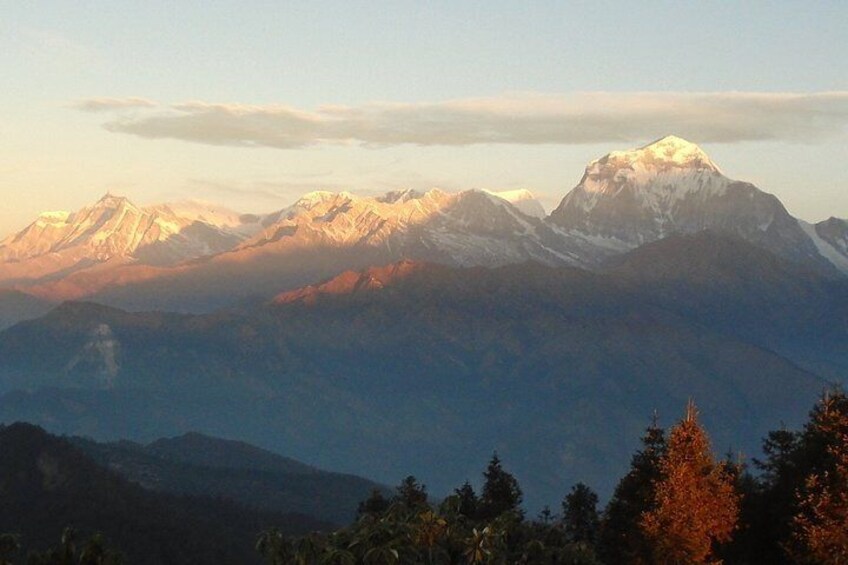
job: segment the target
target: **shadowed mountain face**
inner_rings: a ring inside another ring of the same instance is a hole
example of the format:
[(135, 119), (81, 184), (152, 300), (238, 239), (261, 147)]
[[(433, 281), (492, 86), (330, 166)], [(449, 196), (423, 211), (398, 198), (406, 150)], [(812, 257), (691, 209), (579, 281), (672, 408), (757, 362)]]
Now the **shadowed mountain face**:
[[(735, 238), (706, 233), (671, 238), (633, 252), (605, 274), (529, 263), (504, 267), (460, 269), (428, 265), (368, 271), (291, 295), (279, 304), (207, 315), (133, 314), (90, 304), (66, 304), (37, 321), (22, 323), (0, 335), (0, 418), (32, 418), (62, 430), (104, 438), (131, 437), (146, 440), (194, 429), (217, 435), (238, 437), (325, 467), (355, 472), (390, 484), (412, 472), (439, 494), (477, 476), (494, 449), (511, 464), (525, 488), (531, 508), (560, 500), (572, 483), (584, 479), (608, 495), (655, 408), (665, 423), (675, 419), (690, 396), (699, 402), (718, 449), (739, 448), (754, 454), (765, 431), (800, 420), (825, 383), (816, 374), (836, 375), (846, 367), (844, 343), (848, 343), (845, 285)], [(52, 344), (35, 355), (38, 343)]]
[(647, 300), (718, 331), (735, 335), (769, 349), (832, 381), (843, 381), (848, 374), (848, 280), (818, 275), (814, 267), (783, 260), (735, 238), (710, 232), (673, 237), (644, 246), (621, 258), (609, 272)]
[(328, 524), (303, 516), (251, 510), (235, 504), (209, 498), (188, 498), (150, 492), (98, 465), (68, 441), (48, 434), (39, 428), (24, 423), (0, 428), (0, 498), (2, 505), (0, 516), (0, 531), (20, 534), (25, 545), (31, 549), (42, 549), (56, 544), (64, 527), (73, 526), (83, 539), (99, 531), (133, 563), (154, 565), (164, 563), (256, 563), (260, 561), (254, 549), (257, 533), (272, 526), (282, 527), (293, 534), (304, 533), (316, 528), (327, 528)]
[(367, 498), (375, 488), (387, 490), (382, 486), (356, 476), (327, 472), (242, 442), (216, 438), (197, 433), (188, 433), (178, 437), (157, 440), (147, 445), (126, 441), (103, 443), (77, 438), (71, 439), (74, 444), (103, 466), (152, 491), (227, 499), (265, 511), (309, 516), (339, 525), (347, 524), (354, 519), (358, 503)]
[(44, 315), (56, 305), (52, 302), (40, 299), (18, 291), (10, 290), (0, 290), (0, 330), (4, 329), (20, 321), (35, 318)]
[(276, 454), (240, 441), (220, 439), (197, 433), (188, 433), (178, 437), (159, 439), (143, 448), (146, 452), (163, 459), (204, 467), (219, 467), (227, 469), (246, 469), (287, 474), (306, 475), (321, 474), (319, 470), (303, 463)]

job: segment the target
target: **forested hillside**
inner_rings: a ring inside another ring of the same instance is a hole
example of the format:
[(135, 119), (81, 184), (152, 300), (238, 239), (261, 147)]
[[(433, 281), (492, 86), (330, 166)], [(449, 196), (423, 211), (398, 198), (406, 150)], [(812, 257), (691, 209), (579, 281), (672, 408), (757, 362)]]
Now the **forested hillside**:
[[(2, 510), (0, 557), (4, 563), (22, 563), (22, 545), (30, 551), (29, 564), (114, 565), (122, 553), (128, 563), (251, 563), (262, 557), (269, 565), (333, 563), (350, 564), (554, 564), (591, 565), (701, 563), (801, 565), (842, 563), (848, 554), (848, 395), (833, 389), (819, 399), (801, 430), (773, 430), (764, 441), (762, 457), (749, 460), (733, 454), (718, 458), (694, 402), (688, 402), (683, 417), (666, 431), (655, 420), (647, 429), (625, 475), (619, 479), (612, 497), (602, 505), (591, 485), (579, 482), (563, 493), (560, 503), (545, 506), (539, 513), (528, 512), (520, 482), (510, 470), (510, 463), (493, 454), (483, 472), (478, 490), (467, 480), (445, 498), (435, 496), (412, 475), (402, 480), (391, 496), (378, 488), (358, 504), (356, 520), (334, 532), (301, 518), (251, 512), (218, 502), (152, 495), (99, 469), (66, 442), (29, 425), (17, 424), (0, 430)], [(61, 523), (78, 525), (80, 531), (63, 529)]]
[(9, 532), (20, 536), (20, 543), (30, 550), (46, 550), (61, 538), (66, 527), (73, 527), (81, 541), (98, 532), (125, 555), (128, 563), (156, 565), (166, 563), (193, 563), (226, 564), (259, 562), (254, 550), (255, 537), (259, 532), (272, 526), (294, 534), (329, 528), (329, 524), (301, 515), (261, 511), (219, 499), (170, 495), (150, 492), (98, 465), (66, 440), (48, 434), (40, 428), (26, 424), (13, 424), (0, 429), (0, 532)]

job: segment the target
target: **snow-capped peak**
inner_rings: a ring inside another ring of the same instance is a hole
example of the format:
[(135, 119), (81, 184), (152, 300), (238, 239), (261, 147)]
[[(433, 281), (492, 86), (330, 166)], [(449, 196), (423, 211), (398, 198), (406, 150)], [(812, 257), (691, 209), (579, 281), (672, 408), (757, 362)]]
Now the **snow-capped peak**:
[(323, 191), (320, 190), (307, 193), (303, 195), (295, 202), (294, 207), (303, 208), (310, 208), (325, 202), (338, 199), (349, 200), (353, 199), (354, 197), (350, 192), (344, 191), (339, 192)]
[(126, 206), (135, 208), (134, 204), (126, 197), (107, 192), (104, 196), (100, 198), (92, 208), (97, 209), (107, 208), (108, 209), (115, 209)]
[[(578, 189), (586, 195), (599, 194), (616, 194), (624, 187), (649, 195), (659, 191), (658, 197), (663, 200), (675, 200), (693, 192), (706, 193), (723, 192), (729, 180), (724, 177), (719, 169), (697, 145), (675, 136), (668, 136), (642, 147), (626, 151), (614, 151), (588, 164)], [(593, 196), (587, 203), (591, 208), (597, 200)]]
[(0, 280), (36, 280), (63, 272), (71, 273), (97, 263), (111, 262), (115, 265), (134, 262), (155, 265), (165, 265), (229, 250), (261, 227), (256, 219), (252, 225), (236, 213), (221, 208), (194, 203), (166, 204), (144, 207), (138, 207), (125, 197), (108, 192), (96, 202), (73, 212), (44, 212), (26, 228), (0, 242)]
[(727, 178), (698, 146), (676, 136), (668, 136), (643, 147), (628, 151), (613, 152), (589, 164), (581, 181), (562, 201), (560, 205), (550, 216), (550, 221), (569, 233), (604, 241), (614, 241), (626, 250), (676, 233), (693, 233), (707, 229), (733, 234), (773, 250), (783, 256), (799, 261), (822, 255), (779, 201), (751, 184)]
[(70, 215), (70, 213), (66, 211), (46, 211), (39, 214), (38, 218), (41, 222), (59, 224), (67, 222)]
[(517, 190), (499, 191), (494, 191), (486, 190), (486, 192), (512, 203), (529, 200), (535, 200), (535, 196), (528, 189), (515, 189)]
[(590, 168), (594, 165), (612, 165), (618, 168), (639, 168), (659, 170), (667, 170), (671, 168), (676, 168), (694, 170), (705, 170), (720, 173), (719, 169), (699, 146), (677, 136), (669, 135), (642, 147), (626, 151), (615, 151), (596, 161), (590, 162)]
[(201, 200), (181, 200), (147, 207), (146, 210), (153, 212), (159, 212), (165, 215), (171, 215), (196, 222), (202, 222), (220, 228), (237, 228), (244, 223), (243, 219), (246, 215), (222, 206)]
[(377, 197), (377, 201), (390, 204), (400, 202), (406, 202), (410, 200), (421, 198), (425, 194), (424, 193), (411, 189), (405, 189), (401, 190), (390, 191), (381, 196)]
[(517, 208), (523, 213), (531, 217), (544, 218), (546, 215), (544, 208), (532, 192), (526, 189), (515, 189), (517, 190), (499, 191), (493, 191), (485, 190), (484, 192), (508, 202)]

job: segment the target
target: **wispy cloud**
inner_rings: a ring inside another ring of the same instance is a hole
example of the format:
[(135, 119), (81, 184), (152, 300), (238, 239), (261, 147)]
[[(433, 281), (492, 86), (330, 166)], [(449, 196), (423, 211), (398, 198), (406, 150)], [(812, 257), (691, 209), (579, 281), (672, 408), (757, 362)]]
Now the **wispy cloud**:
[(135, 108), (153, 108), (157, 106), (157, 103), (149, 99), (138, 97), (97, 97), (95, 98), (89, 98), (73, 102), (70, 106), (76, 109), (88, 112), (106, 112), (118, 110), (123, 110)]
[(845, 133), (848, 122), (848, 91), (813, 93), (761, 93), (739, 92), (692, 93), (580, 93), (564, 95), (522, 94), (431, 103), (375, 103), (359, 106), (323, 106), (311, 111), (282, 105), (254, 105), (190, 102), (129, 116), (119, 116), (104, 125), (109, 131), (153, 139), (168, 138), (213, 145), (294, 149), (324, 144), (359, 144), (373, 148), (405, 144), (459, 146), (478, 144), (576, 144), (643, 141), (673, 133), (701, 143), (776, 140), (808, 142)]

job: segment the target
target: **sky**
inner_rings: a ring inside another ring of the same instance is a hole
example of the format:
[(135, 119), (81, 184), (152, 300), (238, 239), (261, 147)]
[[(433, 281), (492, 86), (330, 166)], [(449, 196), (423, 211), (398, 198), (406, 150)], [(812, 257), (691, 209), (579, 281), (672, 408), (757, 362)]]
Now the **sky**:
[(0, 237), (23, 227), (44, 210), (76, 210), (110, 191), (142, 204), (190, 198), (220, 203), (244, 212), (275, 211), (305, 192), (322, 189), (374, 194), (396, 189), (531, 189), (550, 211), (579, 180), (587, 162), (610, 152), (638, 146), (671, 133), (699, 144), (729, 177), (752, 182), (779, 197), (793, 214), (811, 222), (848, 214), (848, 2), (568, 2), (434, 1), (188, 2), (49, 2), (0, 0), (0, 196)]

